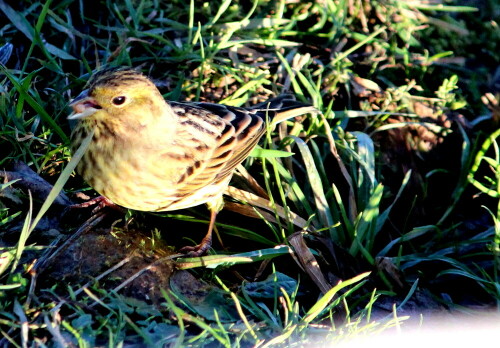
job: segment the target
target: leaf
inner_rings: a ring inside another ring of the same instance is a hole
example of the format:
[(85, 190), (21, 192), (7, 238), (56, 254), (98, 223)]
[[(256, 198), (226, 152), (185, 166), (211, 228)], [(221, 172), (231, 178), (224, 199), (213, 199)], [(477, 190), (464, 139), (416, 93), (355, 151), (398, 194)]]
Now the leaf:
[(274, 248), (272, 248), (259, 250), (243, 253), (231, 255), (211, 255), (202, 257), (190, 258), (182, 258), (177, 260), (176, 265), (177, 269), (187, 269), (199, 267), (214, 268), (220, 266), (230, 266), (236, 264), (250, 263), (272, 258), (290, 253), (291, 251), (290, 247), (284, 245), (280, 245)]
[(76, 60), (76, 58), (63, 50), (51, 44), (47, 43), (45, 43), (45, 46), (48, 52), (59, 58), (66, 60)]
[(325, 192), (323, 187), (319, 173), (317, 169), (312, 155), (306, 143), (300, 138), (292, 136), (296, 143), (300, 151), (303, 158), (304, 163), (306, 167), (307, 175), (309, 181), (314, 195), (314, 198), (322, 226), (329, 227), (334, 225), (333, 219), (325, 196)]
[(294, 292), (298, 285), (298, 281), (280, 272), (276, 272), (269, 275), (266, 279), (262, 281), (245, 283), (243, 286), (244, 289), (249, 296), (256, 298), (275, 298), (277, 293), (279, 293), (279, 289), (283, 288), (286, 293), (290, 294)]
[(43, 121), (47, 122), (48, 125), (61, 137), (63, 141), (68, 142), (68, 137), (61, 128), (47, 112), (25, 89), (15, 76), (13, 75), (6, 69), (0, 64), (0, 69), (9, 79), (19, 93), (20, 97), (24, 98), (29, 105), (39, 114)]
[(223, 1), (219, 8), (217, 13), (211, 18), (209, 22), (209, 23), (205, 26), (210, 27), (216, 23), (228, 8), (230, 5), (232, 1), (230, 0), (223, 0)]
[(29, 23), (26, 18), (6, 4), (5, 1), (0, 0), (0, 10), (3, 11), (6, 16), (16, 28), (32, 41), (33, 41), (34, 31), (33, 27)]
[(0, 275), (3, 274), (15, 258), (16, 253), (15, 249), (9, 249), (11, 250), (7, 250), (0, 253)]
[(169, 343), (168, 338), (172, 341), (179, 336), (179, 327), (175, 325), (170, 325), (162, 322), (158, 323), (155, 321), (151, 321), (148, 326), (148, 327), (143, 330), (144, 334), (148, 337), (150, 341), (156, 343), (161, 342), (167, 346), (171, 346), (167, 343)]
[(367, 134), (362, 132), (355, 131), (350, 134), (355, 136), (357, 140), (357, 153), (359, 156), (359, 162), (365, 171), (368, 177), (369, 181), (365, 181), (365, 176), (360, 173), (358, 181), (358, 187), (365, 187), (366, 192), (369, 193), (373, 188), (377, 182), (375, 178), (375, 158), (374, 156), (375, 152), (373, 140)]
[(259, 146), (258, 146), (254, 148), (250, 154), (250, 156), (254, 157), (263, 158), (275, 158), (280, 157), (280, 158), (293, 156), (295, 154), (294, 153), (286, 151), (277, 150), (269, 149), (265, 149)]
[(0, 47), (0, 64), (4, 64), (5, 65), (10, 58), (14, 47), (11, 43), (6, 43), (6, 44)]
[[(71, 60), (75, 60), (77, 59), (63, 50), (58, 48), (51, 44), (42, 41), (38, 34), (35, 36), (35, 30), (26, 19), (24, 16), (22, 16), (3, 1), (0, 1), (0, 10), (8, 17), (12, 24), (28, 38), (32, 42), (41, 46), (42, 50), (46, 50), (52, 54), (62, 59)], [(39, 19), (37, 24), (36, 33), (39, 33), (47, 12), (50, 1), (47, 1), (44, 6), (42, 10), (39, 14)], [(51, 60), (50, 56), (47, 57)]]
[(404, 189), (408, 183), (411, 176), (412, 172), (410, 169), (405, 175), (405, 176), (401, 185), (392, 203), (381, 213), (380, 214), (378, 220), (377, 218), (376, 233), (377, 233), (381, 230), (388, 218), (391, 210), (400, 197)]
[(310, 308), (303, 319), (304, 324), (309, 324), (323, 312), (327, 308), (331, 301), (337, 294), (340, 290), (348, 286), (358, 282), (367, 277), (371, 272), (366, 272), (345, 281), (340, 282), (339, 284), (332, 288), (319, 300)]
[(89, 327), (92, 323), (92, 315), (90, 314), (83, 314), (76, 318), (77, 319), (72, 320), (72, 326), (77, 329), (84, 329), (85, 327)]
[[(180, 300), (192, 311), (200, 315), (209, 320), (214, 321), (217, 319), (223, 322), (233, 322), (239, 319), (233, 303), (224, 291), (196, 278), (187, 271), (181, 271), (175, 273), (170, 280), (170, 284), (171, 290), (176, 296)], [(214, 311), (218, 313), (216, 315)]]
[(373, 266), (375, 261), (370, 253), (372, 248), (372, 245), (375, 239), (375, 231), (377, 219), (379, 215), (380, 202), (383, 194), (383, 185), (379, 184), (375, 189), (359, 219), (356, 230), (355, 240), (350, 249), (350, 255), (356, 256), (360, 250), (361, 252)]
[(427, 233), (428, 232), (435, 232), (439, 229), (435, 226), (433, 225), (429, 225), (427, 226), (423, 226), (414, 228), (414, 229), (407, 233), (406, 233), (401, 237), (396, 238), (386, 245), (377, 255), (377, 257), (382, 257), (386, 255), (392, 247), (398, 243), (406, 241), (409, 241), (413, 239), (421, 236)]
[(226, 49), (234, 46), (238, 46), (247, 44), (251, 44), (267, 46), (274, 47), (290, 47), (299, 46), (299, 43), (285, 40), (273, 39), (274, 40), (262, 39), (249, 39), (247, 40), (238, 40), (228, 41), (218, 46), (218, 50)]

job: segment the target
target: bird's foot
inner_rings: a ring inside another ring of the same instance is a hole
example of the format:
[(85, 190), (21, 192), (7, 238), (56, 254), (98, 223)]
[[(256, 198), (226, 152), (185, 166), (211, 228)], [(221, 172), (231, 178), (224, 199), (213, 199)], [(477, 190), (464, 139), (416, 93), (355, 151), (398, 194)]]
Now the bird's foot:
[(180, 249), (180, 253), (185, 253), (187, 257), (199, 257), (206, 253), (212, 244), (212, 232), (214, 228), (215, 222), (216, 217), (218, 210), (214, 209), (210, 209), (211, 213), (208, 231), (201, 243), (195, 246), (186, 246)]
[(212, 238), (211, 234), (206, 236), (205, 237), (201, 242), (201, 243), (195, 246), (186, 246), (180, 249), (179, 251), (184, 254), (188, 257), (199, 257), (203, 255), (210, 249), (212, 242)]
[(65, 213), (71, 210), (76, 209), (85, 208), (94, 206), (96, 207), (92, 210), (92, 214), (95, 214), (105, 208), (110, 208), (117, 211), (121, 212), (125, 212), (125, 209), (117, 205), (107, 198), (103, 196), (99, 196), (82, 203), (74, 204), (69, 206), (65, 209)]

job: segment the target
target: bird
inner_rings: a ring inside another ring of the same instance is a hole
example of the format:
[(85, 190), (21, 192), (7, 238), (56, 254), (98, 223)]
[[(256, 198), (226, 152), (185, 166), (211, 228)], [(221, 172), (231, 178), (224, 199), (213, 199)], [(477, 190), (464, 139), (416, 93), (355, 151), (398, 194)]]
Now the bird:
[(223, 195), (237, 166), (247, 158), (265, 132), (267, 121), (273, 125), (287, 119), (307, 114), (315, 114), (319, 111), (310, 105), (299, 102), (290, 94), (284, 94), (247, 108), (204, 102), (179, 102), (165, 100), (153, 81), (137, 69), (128, 67), (104, 68), (93, 74), (82, 92), (69, 103), (73, 111), (67, 118), (76, 122), (71, 135), (71, 149), (74, 153), (90, 133), (94, 132), (87, 149), (76, 168), (77, 173), (107, 202), (133, 210), (151, 212), (172, 211), (206, 204), (210, 213), (208, 232), (199, 245), (183, 247), (181, 251), (192, 257), (201, 256), (211, 248), (212, 234), (217, 213), (224, 207)]

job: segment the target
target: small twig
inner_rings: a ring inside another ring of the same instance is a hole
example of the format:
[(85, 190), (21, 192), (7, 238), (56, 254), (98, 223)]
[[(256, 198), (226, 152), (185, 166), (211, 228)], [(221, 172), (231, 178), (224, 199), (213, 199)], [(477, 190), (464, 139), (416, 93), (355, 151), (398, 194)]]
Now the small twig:
[(107, 213), (101, 211), (89, 218), (85, 223), (81, 225), (79, 229), (74, 233), (58, 248), (50, 255), (46, 259), (42, 260), (36, 264), (33, 268), (33, 272), (41, 273), (48, 265), (52, 259), (59, 254), (73, 242), (83, 234), (88, 232), (102, 221), (106, 217)]
[(165, 261), (172, 260), (176, 258), (185, 256), (185, 254), (183, 254), (179, 253), (179, 254), (170, 255), (159, 259), (147, 266), (142, 268), (142, 269), (135, 273), (120, 284), (117, 286), (111, 291), (116, 292), (117, 292), (124, 288), (127, 285), (143, 274), (145, 272), (151, 269), (160, 263), (164, 262)]
[(128, 256), (122, 260), (118, 263), (112, 267), (103, 272), (92, 280), (83, 285), (82, 287), (74, 292), (74, 295), (77, 296), (82, 292), (84, 291), (84, 288), (88, 288), (91, 284), (103, 278), (109, 274), (120, 268), (130, 261), (132, 257)]
[[(176, 258), (181, 257), (186, 255), (182, 254), (175, 254), (165, 257), (161, 258), (155, 261), (154, 262), (138, 271), (124, 281), (109, 292), (108, 294), (115, 294), (133, 281), (144, 273), (157, 265), (162, 262)], [(88, 294), (89, 293), (88, 288), (84, 286), (80, 289)], [(100, 302), (95, 302), (89, 306), (89, 309), (93, 307)], [(104, 297), (100, 299), (101, 303), (109, 295), (105, 295)]]
[[(101, 274), (85, 284), (77, 290), (74, 293), (75, 297), (79, 295), (82, 292), (86, 291), (89, 287), (90, 285), (96, 281), (98, 281), (106, 276), (111, 273), (120, 268), (131, 260), (130, 256), (128, 256), (112, 267), (102, 273)], [(64, 305), (67, 301), (63, 299), (60, 299), (60, 302), (51, 310), (52, 312), (57, 311)]]
[(26, 308), (29, 308), (31, 301), (35, 296), (35, 290), (39, 272), (36, 271), (38, 264), (43, 263), (46, 257), (51, 253), (53, 249), (59, 242), (62, 238), (62, 236), (59, 236), (53, 240), (44, 252), (37, 262), (36, 261), (28, 271), (31, 276), (31, 280), (27, 298), (25, 304)]

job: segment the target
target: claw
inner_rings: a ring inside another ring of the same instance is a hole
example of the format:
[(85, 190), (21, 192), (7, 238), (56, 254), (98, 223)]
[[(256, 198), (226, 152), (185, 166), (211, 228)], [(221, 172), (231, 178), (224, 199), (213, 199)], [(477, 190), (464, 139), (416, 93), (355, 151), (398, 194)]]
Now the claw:
[(87, 208), (87, 207), (96, 206), (92, 211), (92, 215), (94, 215), (98, 212), (107, 207), (123, 213), (126, 210), (122, 207), (117, 205), (105, 197), (103, 196), (99, 196), (82, 203), (76, 204), (71, 205), (65, 208), (63, 215), (74, 209)]
[(211, 246), (212, 242), (212, 233), (214, 226), (217, 213), (217, 210), (212, 210), (210, 220), (208, 232), (201, 242), (201, 243), (195, 246), (186, 246), (180, 249), (180, 253), (185, 253), (187, 257), (199, 257), (206, 253)]

